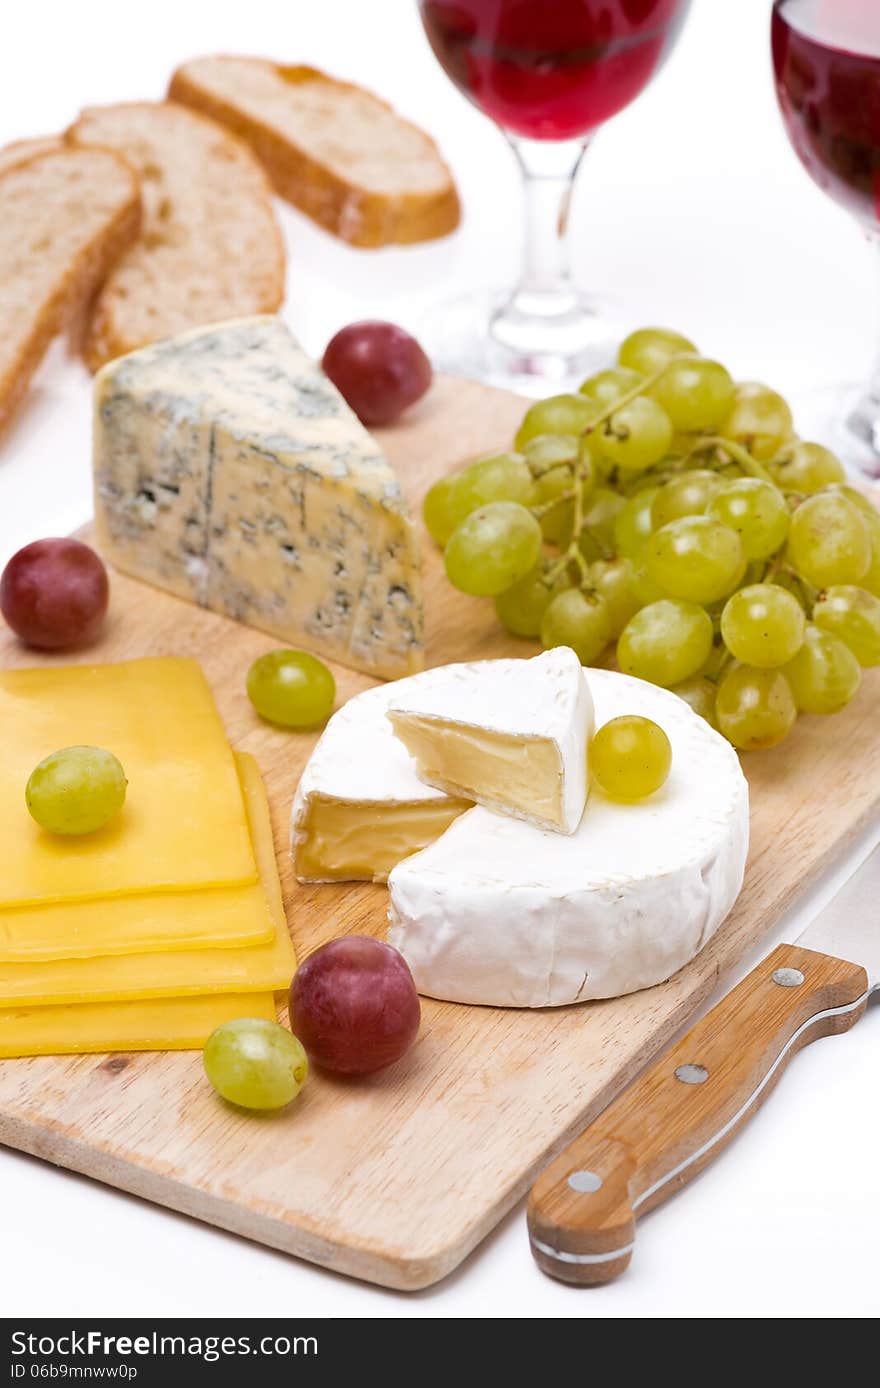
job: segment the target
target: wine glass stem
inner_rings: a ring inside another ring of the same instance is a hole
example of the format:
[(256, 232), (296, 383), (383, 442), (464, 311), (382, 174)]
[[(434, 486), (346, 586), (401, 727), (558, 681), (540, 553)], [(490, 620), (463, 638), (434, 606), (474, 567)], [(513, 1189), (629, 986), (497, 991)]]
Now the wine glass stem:
[(579, 345), (586, 309), (571, 277), (568, 252), (568, 222), (575, 179), (588, 143), (583, 140), (562, 142), (525, 140), (507, 135), (521, 172), (525, 215), (525, 243), (521, 274), (515, 289), (491, 319), (490, 332), (501, 343), (525, 353), (566, 353)]
[[(847, 420), (847, 425), (850, 430), (869, 451), (874, 465), (869, 465), (866, 460), (859, 465), (872, 476), (880, 475), (880, 347), (878, 347), (871, 374), (864, 390)], [(868, 233), (878, 268), (880, 268), (880, 234)], [(880, 314), (880, 300), (874, 310)]]

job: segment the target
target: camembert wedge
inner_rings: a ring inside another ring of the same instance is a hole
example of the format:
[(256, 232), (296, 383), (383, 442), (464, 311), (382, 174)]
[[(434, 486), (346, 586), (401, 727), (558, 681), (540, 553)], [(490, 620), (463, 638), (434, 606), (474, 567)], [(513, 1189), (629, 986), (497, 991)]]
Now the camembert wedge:
[(462, 797), (452, 797), (426, 785), (417, 777), (414, 763), (394, 733), (386, 715), (391, 701), (434, 673), (428, 672), (389, 685), (372, 688), (349, 700), (329, 721), (298, 784), (291, 817), (291, 845), (296, 875), (299, 881), (384, 880), (399, 861), (434, 841), (472, 802)]
[(415, 761), (419, 777), (428, 785), (546, 829), (568, 834), (575, 832), (583, 814), (588, 789), (587, 746), (593, 731), (593, 704), (585, 675), (577, 656), (569, 647), (557, 647), (529, 660), (501, 659), (450, 665), (426, 672), (419, 680), (398, 686), (387, 713), (396, 734)]

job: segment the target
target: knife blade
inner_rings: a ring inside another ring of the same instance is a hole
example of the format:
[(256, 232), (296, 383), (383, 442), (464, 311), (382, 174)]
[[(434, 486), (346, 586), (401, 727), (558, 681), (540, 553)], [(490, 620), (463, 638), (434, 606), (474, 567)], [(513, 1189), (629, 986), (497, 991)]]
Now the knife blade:
[(791, 1055), (815, 1038), (846, 1031), (863, 1015), (869, 996), (880, 989), (880, 843), (794, 942), (780, 944), (665, 1054), (660, 1057), (545, 1169), (534, 1185), (529, 1199), (528, 1220), (531, 1249), (540, 1268), (551, 1276), (575, 1285), (598, 1285), (612, 1280), (627, 1268), (633, 1252), (636, 1218), (675, 1193), (719, 1154), (774, 1087)]

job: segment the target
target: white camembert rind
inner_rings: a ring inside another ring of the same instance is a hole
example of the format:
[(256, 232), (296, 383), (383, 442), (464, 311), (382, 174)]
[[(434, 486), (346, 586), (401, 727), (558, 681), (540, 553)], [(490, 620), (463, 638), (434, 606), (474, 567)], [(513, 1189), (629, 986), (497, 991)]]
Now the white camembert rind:
[(387, 713), (394, 730), (415, 760), (420, 778), (431, 786), (541, 827), (568, 835), (575, 832), (583, 814), (588, 788), (587, 747), (593, 732), (593, 704), (583, 669), (573, 650), (562, 645), (531, 659), (499, 659), (442, 666), (399, 688)]
[(471, 807), (472, 801), (451, 797), (426, 785), (417, 777), (414, 762), (394, 733), (386, 715), (391, 699), (434, 672), (428, 672), (390, 684), (372, 688), (352, 698), (330, 719), (302, 775), (295, 795), (291, 818), (291, 847), (296, 875), (299, 881), (385, 880), (391, 868), (407, 854), (418, 851), (441, 834), (457, 815)]
[(390, 875), (389, 942), (405, 956), (421, 994), (464, 1003), (540, 1008), (620, 995), (665, 981), (703, 948), (733, 906), (741, 886), (748, 845), (748, 788), (733, 747), (673, 693), (617, 673), (590, 669), (588, 676), (599, 726), (619, 714), (642, 714), (664, 727), (672, 746), (672, 767), (664, 787), (640, 803), (614, 803), (594, 787), (578, 831), (568, 838), (477, 807), (461, 815), (433, 845), (398, 864)]
[(331, 382), (300, 348), (281, 319), (268, 316), (226, 322), (194, 330), (138, 350), (103, 367), (95, 382), (94, 459), (96, 522), (101, 550), (117, 568), (184, 598), (368, 673), (388, 680), (424, 667), (418, 546), (409, 511), (392, 467)]

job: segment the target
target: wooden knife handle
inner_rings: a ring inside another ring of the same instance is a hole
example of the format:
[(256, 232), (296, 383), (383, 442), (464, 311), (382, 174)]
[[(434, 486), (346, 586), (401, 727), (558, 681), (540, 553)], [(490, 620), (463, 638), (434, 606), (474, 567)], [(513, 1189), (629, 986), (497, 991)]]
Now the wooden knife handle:
[(712, 1010), (626, 1090), (546, 1168), (533, 1187), (529, 1201), (528, 1222), (532, 1251), (540, 1268), (553, 1277), (579, 1286), (606, 1283), (625, 1270), (631, 1258), (636, 1218), (678, 1190), (719, 1153), (770, 1092), (791, 1055), (815, 1038), (846, 1031), (864, 1012), (868, 983), (863, 967), (793, 945), (780, 945)]

